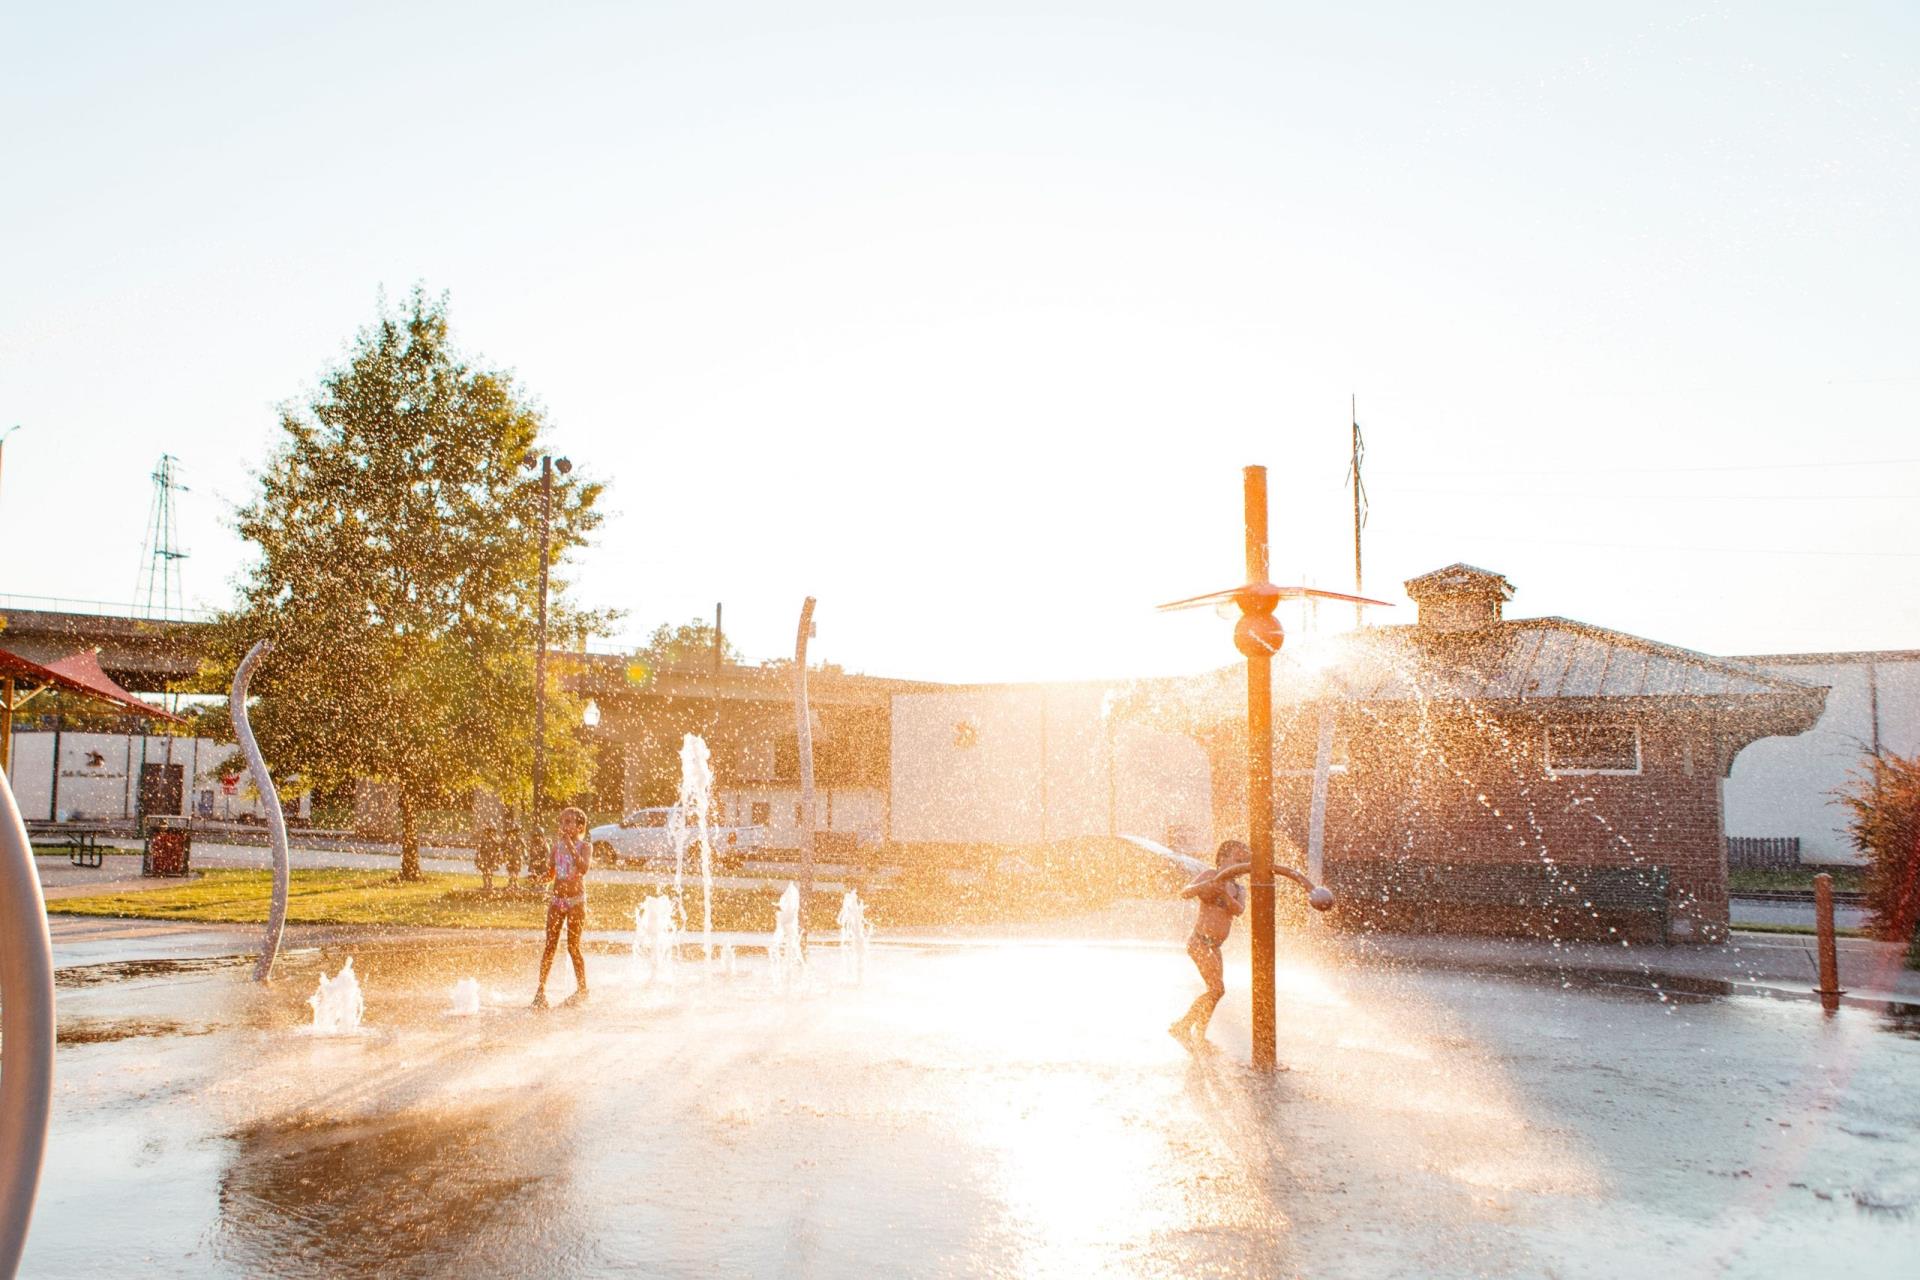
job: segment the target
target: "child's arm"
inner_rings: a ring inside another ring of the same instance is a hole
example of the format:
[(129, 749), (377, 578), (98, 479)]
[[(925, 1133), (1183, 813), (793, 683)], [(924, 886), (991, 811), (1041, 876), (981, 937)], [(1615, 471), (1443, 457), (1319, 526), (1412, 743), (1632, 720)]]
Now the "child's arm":
[(570, 847), (572, 873), (563, 883), (556, 880), (556, 892), (567, 897), (576, 897), (584, 892), (584, 879), (588, 870), (588, 857), (591, 848), (582, 848), (588, 843), (583, 840), (578, 845)]
[(1179, 896), (1186, 898), (1200, 897), (1211, 893), (1215, 886), (1217, 880), (1218, 872), (1206, 872), (1197, 877), (1182, 889)]

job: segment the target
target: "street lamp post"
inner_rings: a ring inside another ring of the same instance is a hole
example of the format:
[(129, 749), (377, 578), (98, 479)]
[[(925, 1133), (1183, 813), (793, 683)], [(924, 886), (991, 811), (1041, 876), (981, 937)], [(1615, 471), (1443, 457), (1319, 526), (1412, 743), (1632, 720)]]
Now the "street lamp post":
[(549, 585), (553, 475), (556, 469), (563, 477), (571, 472), (572, 465), (569, 459), (529, 453), (523, 461), (528, 466), (539, 465), (541, 490), (540, 501), (541, 536), (535, 683), (535, 715), (532, 770), (531, 818), (534, 829), (540, 830), (544, 796), (545, 774), (546, 665), (548, 633), (548, 595)]

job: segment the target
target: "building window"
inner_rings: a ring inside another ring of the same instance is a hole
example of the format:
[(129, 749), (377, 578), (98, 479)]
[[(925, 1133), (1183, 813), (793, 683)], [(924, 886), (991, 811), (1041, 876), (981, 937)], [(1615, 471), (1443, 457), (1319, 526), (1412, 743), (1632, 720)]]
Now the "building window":
[(767, 801), (752, 801), (751, 806), (751, 825), (762, 826), (768, 824), (771, 819), (771, 804)]
[(1642, 772), (1640, 735), (1637, 725), (1622, 724), (1569, 723), (1550, 725), (1546, 728), (1546, 767), (1550, 774), (1638, 775)]

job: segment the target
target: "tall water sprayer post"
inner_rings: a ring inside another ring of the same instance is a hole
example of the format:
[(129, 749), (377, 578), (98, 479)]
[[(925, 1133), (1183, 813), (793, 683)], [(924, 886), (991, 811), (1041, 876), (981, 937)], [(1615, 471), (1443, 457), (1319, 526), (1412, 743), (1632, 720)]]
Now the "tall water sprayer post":
[(230, 695), (230, 714), (247, 766), (266, 808), (273, 860), (273, 890), (268, 922), (253, 976), (255, 982), (269, 982), (282, 935), (286, 916), (290, 875), (288, 836), (280, 797), (254, 737), (246, 707), (250, 677), (261, 659), (272, 651), (272, 640), (263, 638), (251, 648), (236, 672)]
[(1252, 866), (1250, 876), (1252, 1063), (1257, 1069), (1275, 1066), (1277, 1058), (1275, 895), (1273, 855), (1272, 658), (1283, 637), (1273, 613), (1278, 599), (1269, 586), (1268, 504), (1266, 467), (1257, 465), (1244, 468), (1245, 546), (1248, 587), (1237, 599), (1243, 614), (1235, 633), (1236, 646), (1247, 660), (1248, 700), (1248, 816)]
[(55, 1044), (55, 1017), (52, 951), (44, 904), (29, 840), (7, 778), (0, 772), (0, 1278), (15, 1276), (25, 1243), (40, 1180), (49, 1120)]
[[(816, 599), (810, 596), (805, 598), (798, 625), (795, 656), (795, 691), (798, 765), (800, 786), (800, 833), (802, 858), (801, 901), (803, 905), (812, 894), (814, 870), (814, 769), (807, 675), (807, 642), (814, 633), (813, 615)], [(806, 919), (803, 908), (800, 919)]]

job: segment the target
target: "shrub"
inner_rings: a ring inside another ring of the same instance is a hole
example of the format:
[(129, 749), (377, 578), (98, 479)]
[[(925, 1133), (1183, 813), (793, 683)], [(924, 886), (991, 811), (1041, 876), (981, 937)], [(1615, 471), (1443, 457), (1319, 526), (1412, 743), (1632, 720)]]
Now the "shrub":
[(1865, 888), (1872, 932), (1883, 940), (1908, 943), (1908, 965), (1920, 968), (1920, 755), (1905, 757), (1885, 752), (1878, 757), (1868, 756), (1848, 786), (1837, 792), (1838, 800), (1851, 811), (1850, 834), (1856, 848), (1870, 860)]

